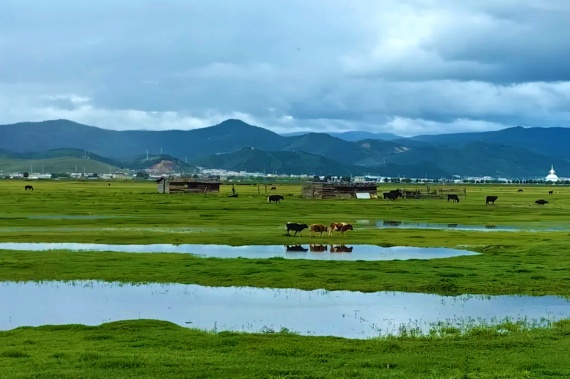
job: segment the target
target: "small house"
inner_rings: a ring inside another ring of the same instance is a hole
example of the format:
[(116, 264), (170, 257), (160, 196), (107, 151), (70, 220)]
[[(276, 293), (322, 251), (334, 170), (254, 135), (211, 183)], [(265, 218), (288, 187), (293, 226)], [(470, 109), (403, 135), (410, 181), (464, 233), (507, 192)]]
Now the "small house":
[(155, 181), (157, 184), (157, 189), (159, 193), (219, 193), (221, 182), (216, 180), (181, 178), (176, 178), (162, 177)]

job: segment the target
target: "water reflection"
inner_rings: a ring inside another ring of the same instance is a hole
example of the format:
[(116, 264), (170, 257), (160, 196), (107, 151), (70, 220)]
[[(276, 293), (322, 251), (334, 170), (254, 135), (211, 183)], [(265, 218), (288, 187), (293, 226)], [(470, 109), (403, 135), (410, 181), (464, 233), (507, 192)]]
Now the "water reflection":
[[(44, 251), (55, 250), (84, 251), (103, 252), (101, 251), (133, 253), (175, 253), (192, 254), (206, 257), (235, 258), (239, 257), (260, 259), (280, 257), (288, 259), (333, 260), (365, 260), (369, 261), (384, 260), (399, 260), (444, 258), (468, 255), (476, 255), (477, 253), (465, 250), (444, 248), (427, 248), (402, 246), (392, 247), (382, 247), (374, 245), (326, 245), (322, 244), (270, 245), (255, 245), (237, 246), (206, 244), (183, 244), (177, 245), (169, 244), (128, 245), (73, 243), (0, 243), (0, 250)], [(350, 254), (336, 254), (338, 253), (352, 253)]]
[(345, 291), (306, 291), (294, 289), (265, 289), (245, 287), (207, 287), (196, 285), (165, 284), (132, 285), (92, 281), (70, 282), (0, 282), (0, 329), (7, 330), (22, 326), (77, 323), (91, 325), (120, 320), (135, 319), (156, 319), (205, 330), (259, 332), (265, 330), (279, 331), (282, 327), (304, 335), (328, 335), (351, 338), (365, 338), (384, 335), (397, 335), (402, 327), (427, 332), (432, 324), (442, 322), (461, 328), (483, 323), (491, 325), (508, 319), (512, 321), (522, 320), (535, 325), (570, 317), (570, 301), (559, 297), (497, 296), (479, 296), (467, 295), (448, 297), (429, 294), (390, 292), (365, 293)]
[[(359, 220), (364, 225), (376, 225), (377, 228), (389, 228), (412, 229), (448, 229), (468, 231), (509, 231), (513, 232), (528, 231), (561, 231), (568, 230), (569, 226), (544, 226), (540, 227), (536, 226), (521, 227), (494, 225), (495, 224), (477, 225), (463, 225), (455, 223), (441, 223), (419, 222), (408, 222), (393, 220), (380, 220), (376, 221), (372, 220)], [(366, 224), (362, 221), (368, 221)]]

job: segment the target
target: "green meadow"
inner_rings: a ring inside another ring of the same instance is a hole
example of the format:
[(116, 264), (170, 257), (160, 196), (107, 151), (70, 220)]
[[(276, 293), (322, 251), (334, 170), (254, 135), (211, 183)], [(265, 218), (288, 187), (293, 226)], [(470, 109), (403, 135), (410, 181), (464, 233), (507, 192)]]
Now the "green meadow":
[[(555, 295), (570, 297), (570, 186), (473, 185), (429, 186), (433, 189), (467, 189), (458, 204), (441, 199), (399, 199), (394, 202), (380, 199), (310, 200), (301, 198), (301, 184), (272, 183), (286, 199), (279, 204), (267, 204), (265, 185), (235, 185), (239, 198), (228, 198), (232, 186), (223, 185), (220, 194), (158, 194), (154, 182), (34, 181), (4, 180), (0, 182), (0, 242), (79, 242), (121, 244), (171, 243), (176, 244), (281, 245), (304, 244), (372, 244), (384, 246), (447, 247), (476, 251), (479, 255), (429, 260), (387, 261), (322, 261), (274, 259), (232, 259), (202, 258), (181, 254), (135, 254), (117, 253), (0, 251), (0, 281), (27, 281), (93, 279), (104, 281), (182, 283), (216, 286), (239, 286), (366, 291), (400, 291), (442, 294), (533, 295)], [(163, 322), (138, 319), (89, 327), (77, 325), (22, 328), (0, 333), (0, 377), (42, 378), (265, 377), (323, 378), (327, 377), (454, 378), (525, 378), (570, 376), (565, 352), (570, 346), (570, 328), (567, 320), (545, 328), (525, 328), (519, 325), (502, 325), (509, 330), (508, 334), (499, 333), (497, 328), (476, 328), (465, 334), (450, 329), (444, 335), (417, 336), (408, 335), (362, 341), (328, 337), (304, 337), (286, 333), (249, 334), (204, 332), (180, 327)], [(307, 229), (298, 238), (283, 235), (286, 221), (328, 224), (333, 221), (351, 222), (355, 229), (342, 236), (309, 237)], [(373, 225), (382, 220), (486, 226), (497, 226), (496, 230), (478, 231), (418, 229), (379, 229)], [(382, 184), (378, 193), (398, 188), (426, 190), (424, 185), (402, 184)], [(498, 195), (496, 205), (485, 205), (486, 195)], [(520, 228), (520, 231), (501, 231), (500, 226)], [(544, 206), (533, 204), (538, 198), (550, 201)], [(32, 184), (35, 191), (24, 191), (24, 184)]]

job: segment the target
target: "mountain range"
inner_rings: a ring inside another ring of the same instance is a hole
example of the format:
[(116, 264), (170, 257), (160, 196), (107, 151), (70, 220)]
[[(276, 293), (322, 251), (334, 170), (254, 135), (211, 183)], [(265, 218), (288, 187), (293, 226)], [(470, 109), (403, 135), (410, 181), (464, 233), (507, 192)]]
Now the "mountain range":
[[(344, 133), (305, 133), (294, 135), (281, 135), (260, 127), (250, 125), (239, 120), (230, 119), (214, 126), (186, 131), (177, 130), (159, 131), (115, 131), (80, 124), (66, 120), (57, 120), (0, 125), (0, 170), (2, 170), (2, 159), (16, 159), (23, 156), (47, 159), (47, 155), (62, 154), (63, 149), (76, 149), (78, 154), (88, 154), (91, 160), (99, 160), (108, 166), (143, 169), (164, 161), (176, 162), (176, 169), (189, 172), (199, 167), (294, 174), (345, 175), (377, 175), (411, 177), (449, 177), (453, 175), (521, 177), (544, 177), (553, 163), (559, 174), (570, 173), (570, 152), (567, 148), (570, 138), (570, 128), (530, 128), (516, 127), (490, 132), (428, 135), (405, 138), (393, 135), (385, 135), (359, 131)], [(146, 161), (147, 154), (156, 160)]]

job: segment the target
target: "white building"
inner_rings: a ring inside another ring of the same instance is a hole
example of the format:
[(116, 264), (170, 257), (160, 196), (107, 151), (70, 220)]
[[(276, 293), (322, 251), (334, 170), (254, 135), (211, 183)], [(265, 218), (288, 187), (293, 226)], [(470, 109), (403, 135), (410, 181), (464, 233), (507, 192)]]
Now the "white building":
[(551, 169), (545, 179), (547, 182), (549, 181), (554, 183), (559, 181), (559, 177), (556, 174), (555, 170), (553, 169), (553, 165), (551, 165)]

